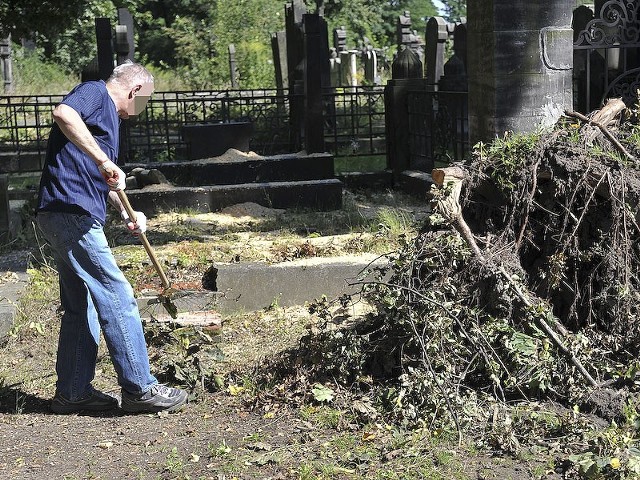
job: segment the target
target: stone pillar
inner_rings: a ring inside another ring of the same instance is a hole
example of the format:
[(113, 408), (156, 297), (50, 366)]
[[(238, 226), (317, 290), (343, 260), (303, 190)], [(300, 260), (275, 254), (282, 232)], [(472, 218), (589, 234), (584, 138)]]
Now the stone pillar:
[(12, 70), (11, 47), (11, 37), (10, 35), (0, 40), (0, 78), (2, 79), (4, 88), (4, 93), (8, 94), (13, 91), (13, 75)]
[(108, 18), (96, 18), (95, 21), (97, 43), (98, 79), (107, 80), (113, 71), (114, 53), (113, 49), (111, 23)]
[(302, 28), (302, 18), (306, 12), (306, 8), (302, 0), (295, 0), (285, 5), (287, 75), (290, 95), (290, 147), (291, 151), (297, 151), (301, 149), (304, 126), (304, 111), (305, 107), (303, 98), (304, 92), (304, 53), (303, 49), (304, 39)]
[(127, 60), (134, 61), (135, 53), (134, 30), (134, 24), (132, 15), (127, 8), (118, 8), (118, 24), (116, 27), (116, 42), (117, 64), (119, 65), (123, 63)]
[(387, 149), (387, 166), (392, 169), (395, 183), (399, 182), (403, 171), (410, 169), (411, 165), (411, 154), (409, 133), (408, 92), (412, 90), (417, 90), (425, 87), (425, 82), (422, 75), (423, 67), (417, 54), (409, 46), (401, 45), (392, 66), (392, 78), (385, 87), (385, 133)]
[(426, 38), (425, 51), (425, 75), (428, 84), (435, 85), (438, 83), (444, 72), (445, 54), (445, 49), (449, 34), (446, 21), (441, 17), (432, 17), (427, 21), (425, 37)]
[(572, 38), (571, 19), (572, 3), (561, 0), (542, 0), (535, 2), (524, 0), (487, 0), (468, 3), (468, 64), (470, 145), (480, 141), (488, 142), (507, 131), (526, 132), (534, 131), (539, 125), (549, 125), (555, 123), (565, 109), (572, 109)]
[(288, 88), (287, 52), (286, 35), (284, 31), (273, 33), (271, 39), (272, 45), (272, 49), (275, 72), (276, 85), (278, 89), (284, 89)]
[(326, 29), (326, 22), (317, 14), (305, 14), (302, 21), (304, 36), (304, 91), (305, 95), (304, 128), (304, 143), (307, 154), (324, 152), (324, 131), (322, 90), (325, 71), (328, 67), (328, 47), (327, 36), (322, 34), (322, 28)]
[(238, 71), (236, 59), (236, 50), (234, 44), (228, 44), (229, 61), (229, 65), (231, 88), (237, 89), (239, 85), (238, 78)]

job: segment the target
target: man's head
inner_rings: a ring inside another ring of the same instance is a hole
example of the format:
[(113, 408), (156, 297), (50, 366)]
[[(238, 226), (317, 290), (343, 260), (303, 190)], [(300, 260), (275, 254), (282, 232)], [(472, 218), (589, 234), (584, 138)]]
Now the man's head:
[(111, 75), (107, 81), (107, 86), (111, 94), (118, 109), (118, 113), (121, 118), (127, 118), (132, 115), (139, 115), (144, 109), (154, 90), (154, 79), (151, 73), (141, 65), (128, 61), (115, 67)]

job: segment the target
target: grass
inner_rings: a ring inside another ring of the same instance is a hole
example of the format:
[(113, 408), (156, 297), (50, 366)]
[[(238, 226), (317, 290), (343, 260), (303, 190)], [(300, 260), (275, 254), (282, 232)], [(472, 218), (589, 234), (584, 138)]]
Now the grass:
[(355, 156), (343, 157), (337, 155), (334, 159), (334, 169), (337, 174), (351, 172), (379, 172), (387, 169), (387, 162), (386, 155)]

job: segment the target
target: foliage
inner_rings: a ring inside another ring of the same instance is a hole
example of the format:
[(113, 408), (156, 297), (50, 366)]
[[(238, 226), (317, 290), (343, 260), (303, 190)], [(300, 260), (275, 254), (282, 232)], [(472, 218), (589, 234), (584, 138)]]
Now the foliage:
[(28, 38), (35, 33), (46, 36), (54, 35), (62, 29), (80, 13), (85, 2), (81, 0), (54, 0), (43, 2), (35, 2), (26, 0), (0, 1), (0, 36), (4, 37), (11, 33), (14, 39), (24, 37)]
[[(65, 94), (77, 83), (79, 79), (73, 75), (69, 74), (58, 65), (46, 59), (44, 52), (40, 49), (30, 50), (20, 47), (14, 46), (12, 53), (13, 53), (14, 90), (19, 91), (21, 95), (38, 94), (44, 92), (51, 94)], [(59, 91), (52, 90), (52, 88), (59, 88)]]
[[(469, 165), (464, 166), (468, 188), (459, 202), (481, 254), (473, 254), (471, 243), (435, 212), (414, 239), (405, 238), (399, 249), (388, 256), (386, 266), (374, 266), (360, 282), (363, 288), (360, 298), (347, 295), (333, 302), (319, 301), (310, 307), (319, 320), (289, 355), (268, 365), (267, 384), (274, 384), (274, 374), (302, 399), (318, 393), (317, 385), (332, 385), (332, 405), (349, 404), (364, 398), (382, 410), (385, 419), (408, 426), (455, 430), (480, 437), (487, 447), (517, 455), (525, 446), (542, 445), (566, 460), (559, 468), (585, 478), (634, 478), (638, 466), (637, 413), (640, 385), (637, 375), (638, 301), (640, 294), (640, 231), (634, 213), (640, 201), (640, 172), (602, 140), (590, 146), (572, 124), (561, 120), (554, 128), (527, 135), (508, 134), (489, 145), (479, 145)], [(627, 124), (617, 134), (632, 154), (638, 154), (637, 128)], [(559, 402), (558, 414), (530, 416), (536, 401)], [(350, 314), (356, 303), (365, 299), (372, 312), (357, 318)], [(590, 385), (577, 367), (581, 365), (609, 388)], [(434, 187), (431, 198), (452, 194), (452, 189)], [(609, 427), (596, 426), (585, 414), (599, 415)], [(552, 337), (547, 327), (561, 333)], [(554, 439), (565, 438), (559, 448)]]
[(466, 18), (466, 0), (443, 0), (445, 15), (447, 21), (452, 22), (460, 22), (462, 18)]
[[(372, 0), (326, 0), (324, 4), (326, 16), (330, 31), (343, 25), (347, 31), (347, 44), (354, 47), (366, 37), (375, 48), (391, 47), (396, 45), (396, 27), (398, 16), (408, 10), (411, 14), (413, 28), (423, 35), (426, 18), (437, 13), (432, 1), (402, 0), (383, 2)], [(313, 2), (307, 0), (307, 4), (313, 5)]]
[(158, 376), (164, 381), (180, 384), (193, 390), (199, 387), (203, 388), (218, 384), (215, 373), (217, 364), (225, 357), (215, 343), (214, 335), (199, 326), (182, 326), (172, 323), (150, 322), (145, 327), (145, 337), (149, 346), (150, 358), (158, 372)]
[[(12, 2), (0, 4), (0, 29), (11, 32), (16, 42), (23, 38), (32, 40), (46, 62), (58, 64), (64, 71), (77, 75), (96, 57), (94, 18), (99, 17), (109, 18), (113, 27), (117, 24), (117, 8), (128, 7), (134, 17), (137, 60), (153, 66), (169, 88), (174, 85), (189, 89), (230, 88), (230, 79), (228, 46), (235, 44), (240, 88), (268, 88), (275, 84), (271, 45), (271, 34), (284, 29), (284, 2), (250, 0), (209, 2), (204, 0), (182, 0), (178, 2), (150, 2), (143, 0), (92, 0), (88, 2), (46, 2), (37, 6), (28, 2)], [(395, 49), (397, 16), (407, 10), (411, 11), (415, 30), (422, 36), (426, 18), (437, 13), (432, 3), (413, 0), (397, 0), (386, 2), (367, 0), (327, 0), (325, 4), (325, 16), (330, 30), (342, 26), (347, 29), (349, 47), (356, 48), (366, 39), (375, 47), (390, 51)], [(309, 11), (314, 11), (316, 3), (308, 1)], [(165, 72), (171, 72), (175, 79), (169, 81)]]

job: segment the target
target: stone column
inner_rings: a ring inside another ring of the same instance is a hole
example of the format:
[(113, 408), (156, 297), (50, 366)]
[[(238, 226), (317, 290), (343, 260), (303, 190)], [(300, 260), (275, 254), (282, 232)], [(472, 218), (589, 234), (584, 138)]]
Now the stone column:
[(12, 69), (11, 46), (11, 37), (10, 35), (0, 40), (0, 78), (4, 84), (3, 90), (5, 94), (10, 94), (13, 90), (13, 76)]
[(304, 14), (302, 23), (304, 34), (304, 90), (305, 96), (304, 129), (304, 143), (307, 153), (313, 153), (324, 152), (323, 103), (322, 95), (323, 79), (325, 75), (324, 70), (328, 68), (328, 45), (326, 37), (322, 35), (322, 29), (326, 30), (326, 22), (317, 14)]
[(113, 71), (114, 52), (113, 49), (111, 23), (109, 19), (100, 17), (102, 18), (95, 18), (95, 23), (97, 44), (98, 74), (98, 78), (106, 81)]
[(551, 125), (560, 117), (564, 110), (572, 108), (572, 34), (571, 23), (572, 3), (561, 0), (542, 0), (535, 2), (524, 0), (486, 0), (468, 3), (468, 64), (470, 145), (480, 141), (488, 141), (508, 130), (520, 132), (532, 132), (540, 125)]

